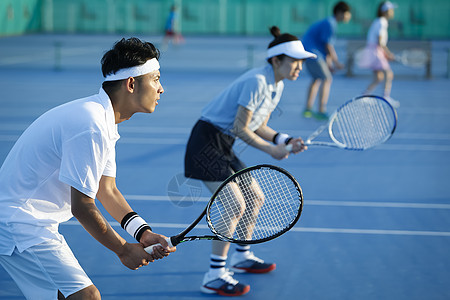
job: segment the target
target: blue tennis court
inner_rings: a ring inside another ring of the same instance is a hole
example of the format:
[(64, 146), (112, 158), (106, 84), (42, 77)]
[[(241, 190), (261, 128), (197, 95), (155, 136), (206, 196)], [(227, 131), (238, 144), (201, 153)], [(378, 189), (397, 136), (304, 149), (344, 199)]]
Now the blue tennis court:
[[(433, 47), (433, 80), (424, 79), (423, 70), (396, 66), (392, 97), (401, 102), (397, 131), (387, 143), (368, 151), (358, 152), (316, 147), (282, 161), (277, 161), (257, 150), (237, 142), (236, 151), (247, 165), (265, 163), (277, 165), (287, 170), (296, 177), (303, 189), (305, 204), (300, 220), (291, 231), (279, 238), (251, 248), (264, 260), (277, 262), (277, 269), (272, 273), (261, 275), (236, 275), (237, 279), (251, 285), (251, 291), (244, 299), (450, 299), (450, 293), (450, 108), (446, 49), (450, 46), (448, 42), (434, 42)], [(119, 125), (120, 139), (117, 145), (118, 185), (134, 209), (147, 220), (156, 232), (169, 236), (177, 233), (194, 220), (203, 209), (210, 196), (206, 188), (194, 180), (187, 180), (182, 176), (185, 145), (192, 127), (198, 118), (202, 107), (246, 69), (264, 63), (264, 50), (270, 38), (211, 37), (186, 37), (186, 44), (164, 50), (161, 57), (161, 81), (165, 90), (155, 112), (150, 115), (139, 114)], [(100, 57), (120, 36), (64, 35), (31, 35), (0, 39), (0, 159), (1, 163), (23, 130), (42, 113), (59, 104), (96, 93), (101, 85)], [(201, 294), (199, 289), (204, 273), (209, 267), (210, 242), (196, 242), (181, 244), (176, 252), (167, 258), (135, 271), (126, 269), (116, 256), (93, 239), (74, 218), (59, 227), (80, 262), (106, 300), (123, 299), (216, 299), (220, 297)], [(269, 125), (275, 129), (294, 135), (307, 136), (323, 123), (302, 117), (309, 77), (305, 70), (296, 82), (285, 81), (285, 90), (278, 109), (273, 113)], [(335, 75), (329, 103), (330, 111), (362, 92), (371, 78), (363, 72), (354, 77), (346, 77), (343, 72)], [(0, 267), (0, 299), (24, 299), (20, 291), (6, 272)], [(122, 236), (133, 241), (105, 211), (105, 216)], [(140, 36), (145, 40), (160, 44), (160, 36)], [(337, 49), (345, 57), (345, 41), (341, 41)], [(207, 233), (206, 225), (198, 230)]]

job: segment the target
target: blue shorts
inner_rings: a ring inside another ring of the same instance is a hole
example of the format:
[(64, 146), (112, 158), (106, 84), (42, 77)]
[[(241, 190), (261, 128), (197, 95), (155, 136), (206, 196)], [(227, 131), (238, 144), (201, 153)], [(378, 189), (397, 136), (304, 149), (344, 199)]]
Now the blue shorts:
[(31, 247), (25, 250), (21, 253), (16, 248), (11, 256), (5, 255), (0, 255), (0, 263), (13, 279), (27, 299), (57, 299), (59, 290), (66, 298), (69, 296), (91, 285), (92, 281), (88, 277), (78, 262), (65, 240), (61, 241), (55, 240), (50, 240)]
[(312, 77), (313, 79), (330, 80), (332, 79), (332, 75), (327, 64), (325, 60), (319, 56), (318, 55), (317, 59), (306, 59), (304, 62), (308, 71)]

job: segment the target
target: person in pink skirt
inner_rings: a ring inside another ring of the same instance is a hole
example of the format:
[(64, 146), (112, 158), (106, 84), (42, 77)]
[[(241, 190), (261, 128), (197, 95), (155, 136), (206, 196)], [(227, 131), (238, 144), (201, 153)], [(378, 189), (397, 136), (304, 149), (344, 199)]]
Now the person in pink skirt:
[(394, 75), (389, 62), (395, 59), (394, 54), (387, 48), (388, 34), (388, 20), (394, 18), (394, 10), (397, 6), (389, 1), (384, 1), (378, 6), (377, 17), (370, 26), (367, 37), (367, 44), (362, 54), (358, 65), (363, 68), (367, 68), (373, 70), (374, 78), (364, 92), (364, 94), (370, 94), (384, 79), (384, 98), (390, 102), (393, 106), (397, 107), (401, 104), (390, 97), (392, 83)]

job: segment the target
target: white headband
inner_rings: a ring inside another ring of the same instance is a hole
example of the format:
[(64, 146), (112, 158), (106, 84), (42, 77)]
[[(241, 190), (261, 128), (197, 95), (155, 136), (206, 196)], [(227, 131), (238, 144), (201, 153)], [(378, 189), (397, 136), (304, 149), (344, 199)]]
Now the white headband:
[(297, 59), (316, 58), (317, 56), (313, 53), (306, 51), (305, 50), (301, 41), (297, 40), (294, 41), (286, 42), (277, 45), (268, 49), (267, 52), (267, 59), (276, 56), (283, 54), (293, 58)]
[(147, 74), (154, 71), (159, 69), (160, 67), (158, 60), (156, 58), (152, 58), (145, 63), (144, 64), (128, 68), (118, 70), (115, 74), (110, 74), (105, 77), (104, 81), (113, 81), (126, 79), (130, 77), (135, 77)]

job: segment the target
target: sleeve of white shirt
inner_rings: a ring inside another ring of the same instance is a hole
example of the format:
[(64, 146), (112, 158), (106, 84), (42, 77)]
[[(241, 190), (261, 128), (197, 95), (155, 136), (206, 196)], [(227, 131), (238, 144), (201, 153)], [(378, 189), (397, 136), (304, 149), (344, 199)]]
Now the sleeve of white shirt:
[[(101, 177), (105, 172), (110, 172), (113, 167), (110, 161), (111, 153), (108, 153), (108, 145), (106, 141), (99, 132), (90, 131), (86, 131), (66, 140), (63, 144), (62, 149), (61, 168), (60, 166), (59, 180), (73, 187), (84, 194), (94, 199), (97, 193)], [(104, 168), (108, 165), (107, 169)]]
[(255, 78), (246, 81), (241, 88), (241, 90), (238, 101), (238, 104), (244, 107), (253, 112), (258, 108), (262, 101), (262, 97), (264, 84), (261, 79)]
[(381, 20), (380, 18), (376, 18), (372, 23), (368, 33), (368, 43), (373, 44), (378, 44), (380, 34), (382, 27)]
[(112, 147), (109, 151), (108, 160), (105, 167), (103, 174), (105, 176), (112, 177), (116, 177), (116, 168), (115, 151), (115, 147)]
[(380, 43), (382, 46), (386, 46), (387, 45), (388, 31), (388, 21), (384, 18), (380, 18), (380, 25), (379, 29)]

